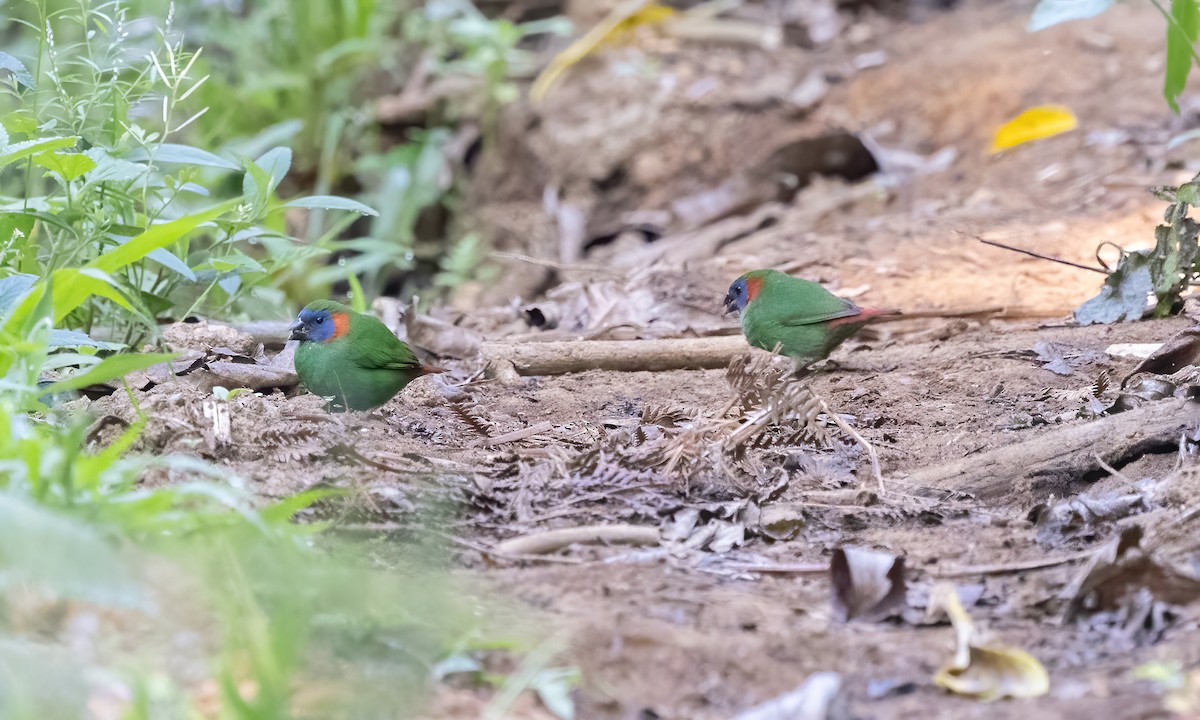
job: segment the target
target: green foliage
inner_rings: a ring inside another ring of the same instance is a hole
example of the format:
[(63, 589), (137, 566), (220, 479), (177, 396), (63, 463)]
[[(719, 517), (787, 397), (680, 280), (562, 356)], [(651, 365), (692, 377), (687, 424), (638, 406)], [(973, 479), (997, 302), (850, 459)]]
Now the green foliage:
[(1165, 214), (1166, 224), (1156, 227), (1156, 244), (1154, 250), (1122, 252), (1117, 267), (1110, 272), (1099, 295), (1083, 304), (1075, 313), (1076, 320), (1084, 324), (1140, 320), (1146, 309), (1147, 297), (1153, 294), (1155, 301), (1153, 317), (1165, 317), (1176, 309), (1190, 284), (1200, 277), (1200, 224), (1188, 216), (1189, 208), (1200, 204), (1200, 174), (1190, 182), (1177, 187), (1158, 190), (1161, 197), (1170, 203)]
[[(177, 318), (199, 311), (214, 313), (264, 306), (270, 282), (297, 260), (324, 252), (286, 234), (280, 216), (285, 207), (321, 208), (339, 212), (374, 214), (366, 205), (341, 198), (309, 197), (280, 202), (276, 190), (291, 166), (291, 150), (273, 147), (253, 158), (218, 155), (174, 140), (206, 111), (183, 112), (182, 107), (209, 79), (195, 74), (202, 51), (191, 52), (167, 29), (151, 38), (130, 39), (125, 7), (84, 3), (51, 11), (43, 4), (31, 4), (37, 20), (23, 26), (37, 47), (27, 60), (7, 54), (3, 65), (15, 74), (0, 91), (16, 107), (0, 119), (0, 277), (20, 273), (52, 278), (56, 287), (54, 323), (134, 344), (153, 333), (160, 317)], [(213, 200), (231, 192), (230, 178), (234, 172), (241, 174), (240, 192), (222, 203)], [(124, 43), (149, 47), (145, 54), (123, 49)], [(81, 28), (89, 28), (82, 42), (63, 43), (64, 38), (79, 37)]]
[[(1194, 49), (1200, 33), (1200, 7), (1197, 0), (1171, 0), (1169, 10), (1163, 6), (1159, 0), (1150, 0), (1163, 16), (1167, 23), (1166, 40), (1166, 64), (1164, 86), (1164, 97), (1174, 112), (1179, 112), (1177, 98), (1182, 94), (1194, 62), (1200, 64), (1200, 57)], [(1115, 0), (1039, 0), (1028, 25), (1029, 31), (1038, 31), (1068, 21), (1096, 16), (1115, 4)]]
[(1164, 88), (1164, 95), (1174, 111), (1179, 112), (1177, 98), (1184, 91), (1191, 68), (1193, 59), (1196, 55), (1194, 48), (1200, 31), (1200, 8), (1196, 0), (1172, 0), (1168, 22), (1166, 46), (1167, 61)]
[(287, 235), (281, 217), (284, 208), (318, 209), (351, 218), (375, 213), (363, 203), (328, 195), (283, 199), (278, 191), (292, 164), (292, 151), (272, 144), (251, 153), (211, 152), (187, 142), (204, 108), (183, 110), (209, 82), (199, 59), (170, 30), (140, 34), (123, 3), (22, 3), (20, 17), (0, 31), (17, 39), (0, 58), (0, 293), (0, 668), (0, 718), (83, 718), (103, 706), (126, 718), (211, 717), (251, 720), (412, 715), (434, 663), (472, 638), (478, 621), (453, 601), (453, 588), (402, 549), (394, 572), (363, 566), (358, 546), (335, 546), (314, 534), (321, 528), (292, 523), (294, 514), (332, 493), (318, 490), (268, 505), (244, 490), (244, 481), (193, 457), (138, 453), (145, 417), (106, 434), (48, 404), (94, 383), (113, 381), (170, 356), (117, 352), (153, 334), (160, 319), (264, 305), (274, 281), (324, 250)]

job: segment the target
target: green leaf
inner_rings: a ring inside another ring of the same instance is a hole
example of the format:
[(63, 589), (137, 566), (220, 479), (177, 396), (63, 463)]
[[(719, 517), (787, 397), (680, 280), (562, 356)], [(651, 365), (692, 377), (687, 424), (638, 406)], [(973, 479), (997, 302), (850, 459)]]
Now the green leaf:
[(98, 166), (96, 161), (84, 154), (78, 153), (46, 152), (34, 157), (34, 163), (56, 173), (65, 181), (74, 180)]
[(237, 206), (237, 200), (230, 200), (205, 210), (165, 223), (151, 226), (139, 235), (93, 260), (86, 267), (110, 273), (145, 257), (154, 249), (168, 246), (177, 241), (201, 225), (216, 219)]
[(25, 274), (15, 274), (0, 279), (0, 321), (5, 318), (13, 307), (27, 294), (37, 281), (37, 276)]
[(167, 353), (128, 353), (111, 356), (84, 371), (65, 379), (54, 383), (46, 390), (46, 394), (52, 394), (77, 390), (87, 386), (112, 380), (123, 377), (129, 373), (172, 360), (178, 355)]
[(333, 196), (309, 196), (291, 200), (283, 205), (283, 207), (292, 207), (316, 209), (339, 210), (349, 211), (369, 216), (379, 216), (378, 212), (362, 203), (350, 199)]
[(1033, 32), (1039, 31), (1058, 24), (1064, 22), (1092, 17), (1100, 14), (1115, 4), (1115, 0), (1040, 0), (1033, 13), (1027, 26), (1028, 31)]
[(125, 348), (125, 344), (95, 340), (83, 332), (72, 330), (54, 329), (50, 331), (49, 342), (49, 347), (54, 348), (69, 347), (67, 348), (90, 347), (105, 350), (119, 350)]
[(256, 215), (262, 211), (270, 197), (271, 175), (265, 170), (253, 162), (247, 165), (247, 170), (243, 177), (243, 195), (245, 200), (252, 208)]
[(267, 172), (270, 177), (269, 192), (273, 192), (286, 175), (292, 165), (292, 151), (286, 147), (275, 147), (265, 153), (253, 163)]
[(58, 137), (56, 138), (39, 138), (8, 145), (0, 149), (0, 168), (29, 156), (51, 151), (74, 147), (79, 139), (78, 137)]
[[(37, 131), (38, 124), (34, 116), (30, 110), (22, 109), (5, 114), (0, 120), (0, 125), (10, 133), (17, 133), (27, 135), (31, 135)], [(6, 140), (4, 144), (8, 144)]]
[(1167, 34), (1166, 73), (1164, 84), (1164, 95), (1172, 110), (1179, 113), (1177, 99), (1186, 87), (1187, 79), (1191, 69), (1195, 45), (1200, 32), (1200, 4), (1195, 0), (1172, 0)]
[(13, 493), (0, 493), (0, 556), (4, 559), (5, 571), (0, 577), (0, 588), (17, 587), (28, 584), (48, 590), (55, 595), (118, 606), (138, 606), (144, 601), (129, 568), (109, 541), (86, 524), (75, 518), (53, 512)]
[(12, 76), (18, 85), (22, 85), (30, 89), (34, 89), (35, 87), (33, 78), (21, 61), (9, 54), (4, 52), (0, 52), (0, 71), (8, 71)]
[(205, 150), (181, 144), (164, 143), (154, 147), (153, 154), (142, 148), (136, 149), (127, 156), (127, 160), (140, 161), (152, 161), (157, 164), (178, 164), (211, 167), (235, 171), (240, 169), (240, 165)]
[(1151, 274), (1149, 254), (1134, 252), (1125, 256), (1114, 271), (1110, 273), (1099, 295), (1087, 301), (1075, 311), (1075, 320), (1081, 324), (1108, 323), (1139, 320), (1145, 310), (1150, 293), (1154, 291), (1154, 282)]
[(132, 312), (135, 311), (114, 280), (106, 273), (90, 268), (64, 268), (54, 272), (52, 276), (56, 291), (54, 295), (54, 320), (56, 324), (86, 301), (92, 295), (103, 297)]

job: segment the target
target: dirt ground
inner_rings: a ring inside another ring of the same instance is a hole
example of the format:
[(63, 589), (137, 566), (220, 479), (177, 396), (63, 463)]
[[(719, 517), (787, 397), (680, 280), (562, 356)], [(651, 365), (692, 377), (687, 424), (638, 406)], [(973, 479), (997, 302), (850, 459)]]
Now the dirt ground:
[[(362, 491), (337, 517), (360, 530), (403, 533), (416, 510), (449, 501), (455, 517), (445, 529), (465, 576), (567, 646), (559, 660), (583, 670), (577, 699), (580, 718), (726, 718), (798, 686), (815, 671), (840, 672), (849, 717), (1169, 717), (1161, 687), (1132, 677), (1131, 668), (1156, 659), (1200, 664), (1200, 628), (1195, 608), (1175, 607), (1152, 633), (1118, 632), (1101, 622), (1062, 621), (1063, 594), (1089, 552), (1115, 538), (1124, 521), (1097, 522), (1085, 532), (1048, 536), (1028, 518), (1038, 504), (1156, 484), (1147, 517), (1164, 517), (1187, 505), (1187, 475), (1171, 447), (1122, 461), (1119, 478), (1102, 471), (1051, 484), (1014, 479), (1010, 492), (982, 499), (951, 485), (924, 489), (905, 480), (915, 472), (1088, 422), (1085, 396), (1105, 371), (1112, 380), (1097, 398), (1108, 406), (1137, 360), (1104, 353), (1114, 343), (1160, 343), (1193, 323), (1189, 318), (1078, 328), (1069, 311), (1098, 290), (1101, 276), (979, 244), (977, 235), (1092, 265), (1098, 244), (1148, 247), (1164, 206), (1144, 190), (1194, 175), (1189, 145), (1167, 151), (1164, 142), (1195, 121), (1195, 105), (1171, 117), (1160, 95), (1163, 21), (1150, 4), (1119, 5), (1095, 19), (1028, 34), (1028, 2), (969, 2), (915, 22), (867, 9), (849, 14), (840, 35), (821, 49), (789, 47), (766, 58), (758, 50), (697, 48), (684, 43), (623, 48), (582, 66), (540, 108), (516, 107), (508, 120), (527, 129), (525, 141), (481, 161), (473, 202), (501, 248), (535, 261), (504, 259), (505, 274), (490, 287), (468, 288), (445, 318), (488, 339), (535, 339), (521, 308), (558, 308), (560, 325), (546, 337), (695, 335), (730, 325), (718, 315), (727, 284), (747, 268), (782, 266), (869, 306), (948, 311), (992, 309), (974, 316), (911, 319), (875, 327), (834, 354), (842, 366), (816, 375), (810, 388), (876, 448), (889, 492), (878, 495), (866, 455), (838, 432), (831, 445), (774, 443), (728, 465), (695, 465), (671, 474), (604, 454), (605, 441), (642, 431), (666, 433), (713, 416), (733, 397), (724, 371), (588, 372), (501, 382), (480, 378), (477, 358), (444, 358), (454, 372), (417, 382), (378, 412), (331, 417), (311, 395), (244, 395), (229, 401), (230, 431), (213, 434), (208, 391), (167, 383), (148, 391), (140, 404), (152, 421), (144, 442), (156, 451), (195, 451), (235, 471), (266, 497), (281, 497), (325, 481)], [(749, 212), (695, 222), (670, 204), (745, 171), (781, 136), (825, 128), (865, 132), (881, 147), (916, 154), (883, 176), (854, 181), (826, 178)], [(930, 681), (954, 648), (951, 627), (920, 620), (929, 587), (948, 575), (974, 599), (967, 610), (1000, 641), (1032, 653), (1048, 670), (1051, 691), (1041, 699), (987, 703), (950, 694)], [(742, 522), (721, 507), (797, 507), (801, 528), (786, 540), (753, 531), (732, 547), (572, 547), (546, 557), (516, 559), (489, 551), (497, 542), (542, 530), (610, 522), (669, 528), (687, 508), (701, 509), (701, 522)], [(910, 612), (883, 622), (837, 621), (827, 574), (752, 572), (747, 564), (825, 563), (842, 546), (869, 547), (905, 557)], [(993, 130), (1026, 107), (1045, 103), (1068, 105), (1080, 118), (1079, 130), (993, 156), (987, 152)], [(797, 84), (815, 70), (832, 79), (817, 107), (799, 114), (753, 96), (754, 83), (781, 74)], [(543, 208), (547, 184), (586, 218), (573, 247), (560, 252), (562, 220)], [(472, 717), (486, 692), (440, 690), (429, 717)], [(709, 76), (721, 78), (715, 99), (678, 102), (678, 93)], [(1070, 374), (1052, 372), (1033, 350), (1037, 343), (1054, 343)], [(128, 416), (127, 400), (119, 394), (93, 403), (93, 413)], [(993, 566), (1072, 556), (1076, 560), (1028, 570), (997, 570)], [(947, 167), (929, 168), (929, 157), (947, 147), (955, 153)], [(542, 429), (511, 443), (488, 440), (545, 423)], [(854, 59), (879, 50), (882, 63), (858, 69)], [(652, 81), (627, 66), (653, 57)], [(529, 717), (550, 717), (531, 702), (520, 711)], [(649, 216), (656, 232), (629, 231)], [(641, 93), (643, 80), (668, 89)]]

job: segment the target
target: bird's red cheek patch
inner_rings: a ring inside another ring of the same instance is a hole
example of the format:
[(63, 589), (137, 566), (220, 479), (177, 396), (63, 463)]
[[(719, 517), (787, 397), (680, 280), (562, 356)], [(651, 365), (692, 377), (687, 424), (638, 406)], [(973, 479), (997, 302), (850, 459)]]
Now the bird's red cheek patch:
[(349, 331), (350, 320), (348, 314), (344, 313), (333, 313), (332, 318), (334, 325), (334, 332), (326, 343), (346, 336)]
[(759, 277), (750, 277), (746, 279), (747, 297), (748, 301), (753, 301), (758, 296), (762, 289), (763, 285), (763, 279)]

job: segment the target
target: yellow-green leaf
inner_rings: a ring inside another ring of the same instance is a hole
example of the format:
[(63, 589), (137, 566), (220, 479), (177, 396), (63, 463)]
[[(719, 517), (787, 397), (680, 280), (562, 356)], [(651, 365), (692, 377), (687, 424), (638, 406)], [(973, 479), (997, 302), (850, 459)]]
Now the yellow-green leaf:
[(926, 617), (934, 618), (947, 615), (955, 631), (955, 656), (937, 671), (932, 678), (935, 684), (952, 692), (985, 700), (995, 700), (1005, 698), (1030, 698), (1042, 696), (1049, 691), (1049, 676), (1040, 662), (1027, 652), (1000, 644), (979, 642), (973, 621), (962, 605), (954, 584), (945, 582), (935, 585), (931, 593)]
[(214, 220), (235, 207), (239, 201), (231, 200), (198, 213), (191, 214), (170, 222), (151, 226), (140, 234), (91, 261), (86, 267), (110, 273), (143, 258), (156, 249), (165, 247), (177, 241), (202, 224)]
[(1046, 138), (1075, 129), (1078, 125), (1077, 117), (1066, 107), (1046, 105), (1029, 108), (1012, 120), (1004, 125), (996, 132), (992, 149), (994, 153), (1032, 141)]
[(0, 147), (0, 167), (34, 155), (55, 150), (73, 147), (80, 138), (73, 136), (71, 137), (39, 138)]
[(535, 102), (542, 100), (557, 81), (569, 68), (604, 46), (617, 43), (638, 27), (659, 24), (675, 16), (675, 11), (671, 8), (649, 0), (627, 0), (618, 5), (598, 24), (556, 56), (539, 75), (531, 88), (530, 97)]
[(52, 276), (55, 290), (53, 300), (55, 325), (68, 314), (80, 306), (90, 297), (94, 295), (109, 299), (119, 306), (132, 312), (133, 308), (112, 279), (105, 273), (92, 269), (63, 268), (54, 272)]
[(77, 178), (96, 167), (97, 163), (89, 156), (79, 153), (68, 153), (55, 151), (43, 153), (34, 157), (34, 163), (58, 174), (62, 179), (68, 182)]

